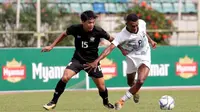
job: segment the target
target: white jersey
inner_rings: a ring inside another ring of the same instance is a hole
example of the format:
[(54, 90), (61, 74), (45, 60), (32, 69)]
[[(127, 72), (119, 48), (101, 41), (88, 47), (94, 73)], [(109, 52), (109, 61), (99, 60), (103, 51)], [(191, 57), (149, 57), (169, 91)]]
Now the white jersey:
[(146, 25), (145, 21), (144, 21), (140, 19), (138, 21), (138, 25), (139, 29), (137, 33), (135, 34), (136, 33), (131, 33), (128, 31), (127, 31), (126, 27), (122, 29), (122, 31), (117, 34), (116, 35), (115, 39), (111, 42), (116, 46), (120, 45), (123, 49), (127, 50), (128, 52), (127, 56), (130, 58), (138, 58), (143, 60), (147, 60), (150, 61), (150, 47), (148, 41), (148, 39), (146, 35)]

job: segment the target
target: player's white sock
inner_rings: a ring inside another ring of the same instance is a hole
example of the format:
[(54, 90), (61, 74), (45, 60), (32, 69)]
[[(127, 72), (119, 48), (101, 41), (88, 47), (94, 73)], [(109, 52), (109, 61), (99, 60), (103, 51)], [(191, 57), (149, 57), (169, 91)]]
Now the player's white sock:
[(131, 98), (133, 96), (128, 90), (125, 95), (121, 98), (124, 102)]

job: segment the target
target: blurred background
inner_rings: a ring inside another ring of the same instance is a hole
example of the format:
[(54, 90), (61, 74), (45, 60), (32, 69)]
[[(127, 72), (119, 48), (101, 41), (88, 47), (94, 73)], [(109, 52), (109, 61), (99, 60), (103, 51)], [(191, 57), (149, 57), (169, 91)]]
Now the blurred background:
[[(1, 75), (0, 82), (0, 102), (5, 102), (0, 104), (0, 112), (43, 112), (42, 105), (48, 102), (52, 96), (55, 86), (62, 76), (67, 64), (71, 61), (74, 51), (73, 37), (70, 36), (59, 43), (51, 52), (41, 53), (41, 48), (51, 44), (62, 32), (66, 31), (67, 27), (73, 24), (77, 24), (81, 22), (79, 17), (82, 12), (86, 10), (93, 10), (98, 16), (96, 23), (108, 32), (113, 36), (124, 27), (124, 16), (130, 13), (136, 13), (142, 19), (146, 21), (147, 25), (147, 32), (158, 44), (157, 48), (151, 52), (151, 62), (150, 73), (143, 86), (140, 92), (141, 98), (139, 104), (134, 104), (132, 100), (129, 100), (120, 112), (129, 112), (133, 110), (136, 112), (159, 112), (160, 108), (158, 104), (159, 98), (164, 95), (171, 95), (175, 100), (175, 108), (171, 112), (199, 112), (200, 94), (199, 95), (200, 81), (199, 67), (200, 57), (200, 0), (0, 0), (0, 71)], [(75, 112), (107, 112), (108, 110), (98, 105), (102, 103), (97, 91), (86, 91), (89, 90), (97, 90), (96, 86), (84, 71), (81, 71), (68, 82), (65, 90), (79, 90), (77, 91), (68, 91), (64, 93), (56, 109), (57, 112), (62, 112), (66, 111)], [(110, 101), (115, 102), (122, 96), (129, 87), (126, 80), (126, 71), (127, 65), (124, 57), (118, 49), (114, 49), (106, 58), (101, 61), (101, 68), (104, 75), (105, 82), (109, 92)], [(100, 44), (99, 53), (101, 53), (110, 43), (103, 39)], [(12, 94), (17, 92), (24, 92), (19, 94)], [(157, 91), (161, 89), (165, 91)], [(142, 89), (149, 89), (144, 91)]]
[[(174, 46), (187, 45), (200, 45), (200, 39), (199, 35), (200, 29), (200, 16), (198, 0), (77, 0), (79, 1), (71, 0), (0, 0), (0, 47), (40, 47), (48, 45), (53, 42), (53, 41), (61, 32), (65, 31), (68, 26), (72, 24), (80, 23), (79, 14), (86, 10), (92, 10), (98, 14), (97, 24), (101, 26), (113, 36), (115, 36), (115, 33), (120, 31), (124, 26), (124, 16), (132, 12), (136, 13), (139, 17), (147, 22), (147, 29), (152, 39), (153, 39), (161, 45), (170, 45)], [(66, 38), (65, 41), (61, 42), (58, 46), (73, 46), (73, 38)], [(101, 45), (105, 45), (110, 44), (106, 41), (102, 41)]]

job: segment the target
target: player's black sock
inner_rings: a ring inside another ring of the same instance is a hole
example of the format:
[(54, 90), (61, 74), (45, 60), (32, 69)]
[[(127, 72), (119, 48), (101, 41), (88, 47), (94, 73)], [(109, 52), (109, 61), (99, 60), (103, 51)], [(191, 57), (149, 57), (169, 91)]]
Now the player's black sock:
[(108, 104), (109, 100), (108, 102), (108, 92), (106, 87), (105, 90), (106, 91), (99, 91), (99, 95), (101, 96), (103, 100), (103, 104)]
[(57, 84), (56, 88), (55, 89), (54, 95), (52, 100), (54, 103), (58, 103), (57, 102), (60, 96), (64, 91), (66, 84), (66, 83), (62, 81), (62, 79), (60, 79), (60, 80)]

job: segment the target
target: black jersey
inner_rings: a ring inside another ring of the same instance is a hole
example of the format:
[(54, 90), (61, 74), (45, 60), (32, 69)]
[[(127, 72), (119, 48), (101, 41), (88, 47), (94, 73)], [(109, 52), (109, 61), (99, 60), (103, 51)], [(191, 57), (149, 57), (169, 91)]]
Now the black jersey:
[(74, 41), (75, 43), (75, 53), (74, 51), (73, 59), (76, 59), (83, 62), (91, 62), (98, 58), (98, 48), (101, 38), (103, 38), (109, 40), (110, 37), (108, 33), (101, 28), (96, 26), (94, 26), (93, 30), (89, 32), (84, 31), (83, 26), (82, 24), (76, 24), (78, 25), (73, 25), (67, 28), (67, 35), (73, 35), (75, 39)]

